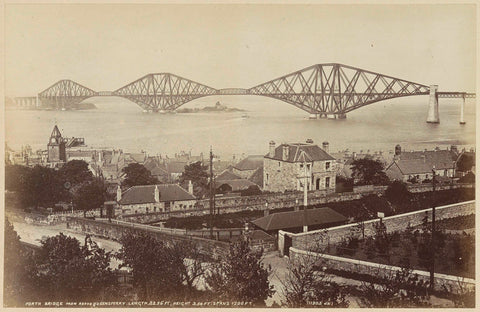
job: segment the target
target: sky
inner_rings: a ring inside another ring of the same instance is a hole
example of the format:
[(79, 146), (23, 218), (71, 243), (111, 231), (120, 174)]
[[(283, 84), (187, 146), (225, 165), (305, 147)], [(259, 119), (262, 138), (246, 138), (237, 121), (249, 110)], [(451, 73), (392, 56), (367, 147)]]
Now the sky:
[(472, 4), (418, 5), (281, 5), (147, 4), (7, 4), (5, 8), (5, 92), (7, 96), (34, 96), (61, 79), (71, 79), (96, 91), (113, 91), (149, 73), (169, 72), (219, 89), (233, 87), (248, 88), (314, 64), (337, 62), (428, 85), (438, 83), (440, 91), (475, 91), (476, 45), (476, 7)]

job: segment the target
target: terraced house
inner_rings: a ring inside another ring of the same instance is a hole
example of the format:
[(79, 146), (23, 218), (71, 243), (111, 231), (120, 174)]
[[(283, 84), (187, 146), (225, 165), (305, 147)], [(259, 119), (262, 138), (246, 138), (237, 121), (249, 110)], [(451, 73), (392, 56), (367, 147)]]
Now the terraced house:
[(277, 148), (272, 140), (269, 145), (269, 153), (264, 156), (264, 174), (263, 185), (265, 191), (280, 192), (291, 190), (303, 190), (304, 181), (307, 180), (307, 186), (308, 190), (323, 190), (335, 192), (335, 158), (328, 153), (328, 142), (324, 142), (321, 148), (314, 144), (312, 140), (308, 140), (307, 143), (299, 143), (281, 144)]

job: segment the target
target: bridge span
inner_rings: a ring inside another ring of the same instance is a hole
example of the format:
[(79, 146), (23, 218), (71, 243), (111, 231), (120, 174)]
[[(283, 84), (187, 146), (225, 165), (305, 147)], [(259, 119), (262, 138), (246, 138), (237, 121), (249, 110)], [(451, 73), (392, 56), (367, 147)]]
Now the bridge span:
[[(318, 118), (330, 116), (337, 118), (346, 118), (347, 113), (354, 110), (380, 101), (407, 96), (430, 95), (427, 122), (436, 123), (440, 122), (438, 108), (438, 98), (462, 98), (460, 123), (464, 123), (463, 112), (466, 98), (476, 97), (474, 93), (458, 92), (438, 92), (438, 85), (429, 86), (346, 65), (335, 63), (325, 63), (311, 66), (255, 86), (248, 89), (238, 88), (217, 89), (170, 73), (154, 73), (146, 75), (114, 91), (103, 91), (97, 92), (71, 80), (61, 80), (39, 93), (36, 98), (36, 106), (56, 108), (68, 108), (88, 98), (98, 96), (117, 96), (126, 98), (140, 106), (145, 110), (156, 112), (161, 111), (173, 111), (186, 103), (201, 97), (216, 95), (251, 95), (264, 96), (280, 100), (295, 106)], [(17, 104), (25, 102), (24, 98), (15, 98)]]

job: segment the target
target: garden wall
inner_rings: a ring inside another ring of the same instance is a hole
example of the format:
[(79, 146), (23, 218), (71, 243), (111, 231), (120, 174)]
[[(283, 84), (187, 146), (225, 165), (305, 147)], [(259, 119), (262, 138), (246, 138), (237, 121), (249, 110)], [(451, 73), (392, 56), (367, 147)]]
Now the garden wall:
[[(279, 236), (289, 236), (292, 242), (291, 246), (303, 250), (310, 250), (317, 247), (324, 247), (330, 244), (336, 244), (349, 235), (354, 227), (358, 227), (358, 222), (350, 224), (319, 230), (302, 233), (291, 233), (283, 231), (279, 231)], [(387, 228), (387, 232), (401, 231), (405, 230), (408, 226), (416, 226), (422, 224), (422, 221), (426, 214), (427, 214), (430, 221), (432, 208), (412, 212), (388, 217), (381, 219)], [(436, 220), (471, 214), (475, 213), (475, 200), (443, 206), (436, 207)], [(375, 219), (364, 222), (365, 236), (371, 236), (375, 233), (373, 225), (380, 219)], [(285, 248), (289, 246), (284, 246), (284, 239), (279, 239), (279, 249), (282, 256)]]
[(229, 249), (229, 243), (197, 237), (188, 236), (184, 234), (171, 232), (162, 231), (155, 227), (138, 224), (114, 221), (110, 222), (107, 220), (95, 220), (72, 217), (67, 217), (67, 228), (87, 234), (103, 237), (114, 240), (120, 240), (122, 236), (128, 233), (136, 234), (145, 233), (152, 236), (161, 241), (187, 242), (188, 241), (195, 243), (200, 249), (200, 250), (206, 254), (215, 256), (226, 253)]
[[(290, 258), (294, 261), (306, 257), (315, 257), (323, 261), (323, 265), (329, 269), (331, 269), (370, 275), (373, 277), (388, 277), (400, 270), (400, 267), (358, 260), (323, 254), (315, 253), (295, 248), (290, 248)], [(475, 280), (461, 277), (436, 273), (434, 281), (435, 289), (439, 290), (443, 290), (443, 286), (445, 286), (454, 293), (458, 293), (462, 290), (460, 289), (475, 290)], [(429, 272), (417, 270), (413, 270), (412, 273), (417, 274), (419, 279), (429, 283), (430, 277)]]

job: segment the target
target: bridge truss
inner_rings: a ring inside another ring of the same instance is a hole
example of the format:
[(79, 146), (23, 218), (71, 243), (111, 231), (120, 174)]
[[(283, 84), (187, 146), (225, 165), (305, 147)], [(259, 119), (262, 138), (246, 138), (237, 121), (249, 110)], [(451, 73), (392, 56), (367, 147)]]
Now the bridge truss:
[[(366, 70), (336, 63), (314, 65), (258, 85), (249, 89), (232, 88), (228, 89), (216, 89), (200, 83), (169, 73), (149, 74), (112, 92), (108, 91), (97, 92), (70, 80), (61, 80), (37, 95), (39, 99), (45, 105), (57, 108), (67, 107), (80, 102), (89, 97), (96, 96), (118, 96), (126, 98), (134, 102), (146, 110), (153, 111), (173, 111), (188, 102), (201, 97), (213, 95), (254, 95), (270, 97), (286, 102), (310, 113), (322, 116), (333, 115), (344, 115), (348, 112), (379, 101), (400, 97), (429, 94), (430, 90), (428, 86)], [(439, 91), (439, 97), (458, 96), (455, 92), (446, 92), (442, 95)], [(467, 93), (457, 92), (462, 95)]]
[(357, 68), (339, 64), (318, 64), (264, 83), (249, 89), (249, 93), (278, 99), (296, 106), (312, 114), (343, 114), (366, 105), (383, 100), (412, 95), (425, 95), (429, 93), (429, 87), (424, 85)]
[(61, 80), (51, 86), (38, 94), (38, 98), (43, 105), (55, 108), (65, 108), (70, 107), (81, 102), (87, 98), (98, 95), (97, 93), (91, 89), (83, 86), (71, 80)]

